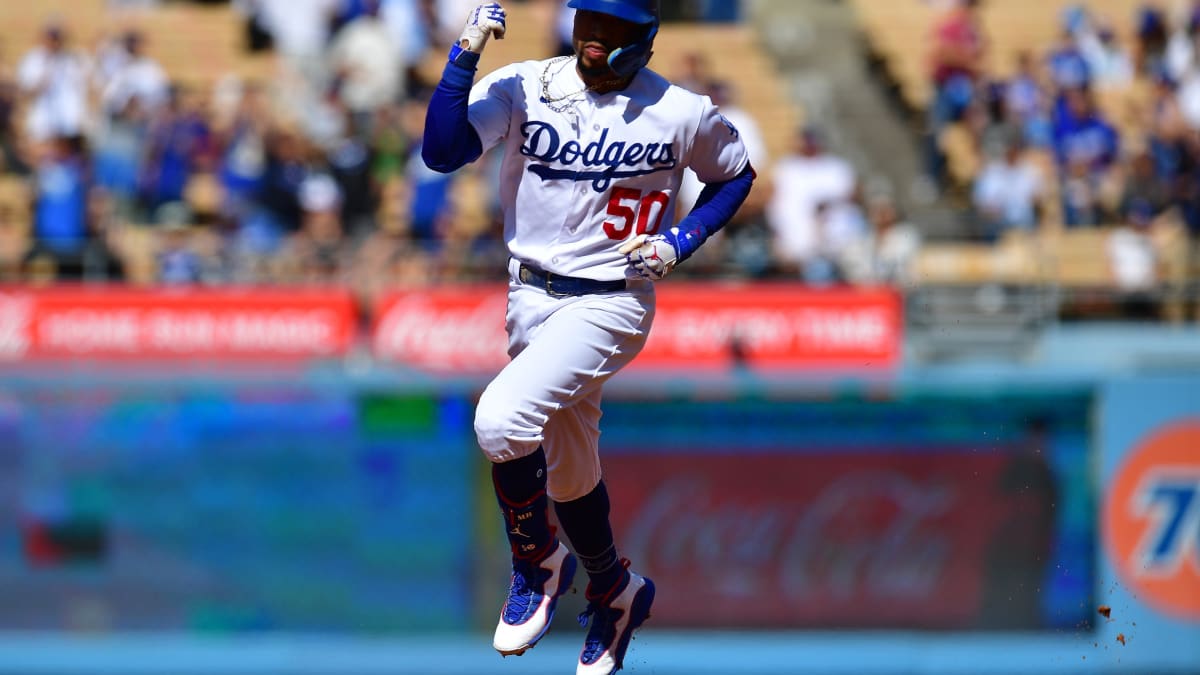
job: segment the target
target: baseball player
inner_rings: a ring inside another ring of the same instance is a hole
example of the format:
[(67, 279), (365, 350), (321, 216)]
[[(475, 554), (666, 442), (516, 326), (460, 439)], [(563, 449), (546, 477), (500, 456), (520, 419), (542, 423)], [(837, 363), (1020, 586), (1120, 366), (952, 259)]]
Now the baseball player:
[[(755, 176), (738, 133), (707, 98), (686, 91), (646, 68), (659, 25), (658, 0), (568, 0), (576, 12), (573, 35), (574, 55), (507, 65), (473, 84), (479, 56), (490, 36), (504, 37), (506, 12), (494, 2), (472, 10), (429, 105), (422, 150), (425, 163), (437, 171), (452, 172), (497, 145), (502, 153), (500, 186), (510, 277), (506, 323), (511, 361), (488, 385), (478, 401), (474, 427), (480, 447), (492, 463), (492, 476), (513, 556), (511, 584), (494, 636), (494, 647), (503, 655), (523, 654), (547, 632), (559, 597), (571, 586), (578, 562), (588, 574), (587, 608), (579, 620), (591, 623), (577, 667), (578, 675), (608, 675), (620, 669), (633, 632), (648, 618), (656, 589), (651, 580), (628, 570), (629, 562), (618, 556), (609, 519), (610, 506), (598, 454), (601, 389), (606, 381), (635, 358), (645, 343), (655, 312), (654, 282), (663, 279), (727, 221), (749, 194)], [(706, 185), (694, 209), (673, 223), (682, 171), (689, 166)], [(558, 539), (547, 512), (550, 502), (574, 554)]]

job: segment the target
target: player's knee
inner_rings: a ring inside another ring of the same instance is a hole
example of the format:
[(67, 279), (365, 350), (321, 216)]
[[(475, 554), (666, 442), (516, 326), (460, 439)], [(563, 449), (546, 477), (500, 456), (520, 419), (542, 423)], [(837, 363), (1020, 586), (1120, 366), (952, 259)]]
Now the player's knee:
[(481, 449), (493, 462), (502, 460), (495, 456), (496, 449), (503, 447), (505, 425), (502, 419), (481, 405), (477, 408), (474, 423), (474, 427), (477, 441)]
[(506, 406), (486, 392), (481, 398), (476, 410), (474, 425), (477, 441), (484, 454), (493, 462), (504, 462), (530, 454), (539, 444), (533, 439), (532, 444), (518, 441), (521, 436), (519, 417), (512, 409), (510, 404)]

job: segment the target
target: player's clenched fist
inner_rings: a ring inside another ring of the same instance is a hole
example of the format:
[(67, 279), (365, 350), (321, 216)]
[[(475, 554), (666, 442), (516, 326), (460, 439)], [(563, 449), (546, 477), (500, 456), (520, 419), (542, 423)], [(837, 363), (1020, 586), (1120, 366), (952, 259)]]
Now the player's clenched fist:
[(619, 251), (626, 256), (630, 264), (639, 275), (654, 281), (661, 280), (673, 270), (678, 258), (678, 252), (673, 231), (666, 234), (639, 235), (622, 245)]
[(466, 24), (457, 45), (462, 49), (480, 54), (489, 37), (494, 34), (499, 39), (503, 39), (506, 28), (506, 12), (498, 3), (493, 2), (477, 6), (469, 15)]

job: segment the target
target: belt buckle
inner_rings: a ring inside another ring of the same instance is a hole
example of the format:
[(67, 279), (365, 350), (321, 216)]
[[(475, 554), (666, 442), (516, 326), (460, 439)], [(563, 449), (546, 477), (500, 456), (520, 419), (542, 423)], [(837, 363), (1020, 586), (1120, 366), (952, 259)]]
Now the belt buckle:
[(553, 275), (547, 271), (545, 279), (545, 290), (547, 294), (553, 297), (568, 297), (572, 295), (572, 293), (555, 290), (554, 286)]

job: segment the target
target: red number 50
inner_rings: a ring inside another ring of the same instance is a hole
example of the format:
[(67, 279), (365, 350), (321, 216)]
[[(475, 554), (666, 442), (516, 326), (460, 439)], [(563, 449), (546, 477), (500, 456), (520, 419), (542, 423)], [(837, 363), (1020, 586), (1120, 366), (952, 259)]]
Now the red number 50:
[(653, 234), (657, 232), (665, 215), (669, 201), (668, 195), (659, 191), (651, 191), (643, 195), (640, 190), (623, 187), (613, 187), (607, 207), (607, 214), (617, 217), (619, 221), (605, 220), (604, 229), (609, 238), (618, 240), (627, 238), (636, 221), (636, 234)]

